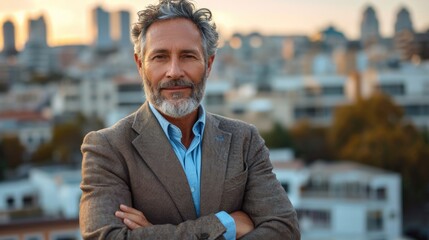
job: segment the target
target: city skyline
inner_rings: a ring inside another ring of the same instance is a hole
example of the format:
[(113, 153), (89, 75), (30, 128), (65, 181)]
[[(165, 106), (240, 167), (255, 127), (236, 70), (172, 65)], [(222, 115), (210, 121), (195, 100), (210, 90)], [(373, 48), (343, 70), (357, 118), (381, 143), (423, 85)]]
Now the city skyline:
[[(328, 26), (332, 25), (345, 34), (348, 39), (357, 39), (360, 35), (359, 29), (364, 9), (368, 6), (374, 7), (380, 26), (380, 34), (385, 37), (393, 34), (396, 15), (400, 8), (405, 7), (410, 11), (412, 21), (416, 31), (426, 31), (429, 27), (429, 18), (425, 12), (429, 7), (429, 2), (418, 0), (411, 0), (404, 2), (397, 0), (382, 0), (375, 2), (370, 2), (366, 0), (358, 0), (351, 2), (345, 2), (337, 0), (325, 0), (321, 1), (307, 0), (296, 2), (289, 0), (265, 0), (263, 4), (258, 1), (250, 1), (238, 0), (231, 3), (223, 0), (219, 1), (200, 0), (194, 2), (198, 8), (207, 7), (213, 12), (214, 18), (223, 37), (228, 38), (232, 33), (237, 32), (247, 33), (257, 31), (263, 34), (283, 34), (312, 35)], [(36, 18), (43, 14), (46, 20), (48, 31), (48, 43), (52, 46), (64, 44), (88, 44), (94, 42), (94, 37), (91, 31), (91, 11), (98, 6), (102, 6), (107, 11), (112, 12), (122, 10), (130, 11), (132, 24), (136, 19), (136, 12), (146, 6), (157, 2), (156, 0), (144, 1), (144, 3), (137, 3), (131, 0), (86, 0), (75, 0), (71, 6), (64, 0), (53, 1), (49, 0), (22, 0), (18, 2), (0, 2), (0, 22), (2, 23), (8, 20), (12, 20), (15, 26), (17, 48), (21, 50), (27, 38), (27, 23), (29, 18)], [(3, 36), (0, 36), (0, 47), (3, 48)]]

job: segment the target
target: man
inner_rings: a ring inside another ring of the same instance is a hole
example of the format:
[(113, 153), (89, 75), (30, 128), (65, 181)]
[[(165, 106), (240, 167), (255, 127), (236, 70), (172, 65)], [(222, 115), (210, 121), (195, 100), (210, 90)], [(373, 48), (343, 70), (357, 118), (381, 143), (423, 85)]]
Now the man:
[(196, 10), (188, 0), (161, 0), (158, 5), (149, 6), (146, 10), (139, 12), (139, 21), (132, 28), (136, 64), (143, 81), (147, 100), (139, 110), (109, 128), (90, 133), (85, 137), (82, 147), (83, 157), (81, 190), (80, 227), (84, 239), (300, 239), (296, 214), (283, 189), (273, 174), (268, 151), (255, 127), (243, 122), (207, 113), (200, 103), (203, 97), (205, 84), (214, 60), (218, 39), (215, 25), (211, 21), (211, 12), (207, 9)]

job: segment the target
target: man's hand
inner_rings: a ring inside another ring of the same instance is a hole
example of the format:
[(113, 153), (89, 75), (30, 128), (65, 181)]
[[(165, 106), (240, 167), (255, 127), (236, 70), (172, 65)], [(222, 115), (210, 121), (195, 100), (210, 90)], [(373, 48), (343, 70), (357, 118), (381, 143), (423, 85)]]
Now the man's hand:
[(138, 210), (128, 206), (121, 204), (120, 206), (120, 210), (119, 210), (115, 212), (115, 216), (121, 219), (127, 227), (133, 230), (137, 228), (142, 227), (152, 226), (152, 225), (146, 218), (142, 212)]
[(237, 211), (230, 214), (230, 216), (234, 219), (236, 226), (236, 237), (237, 239), (243, 236), (248, 233), (254, 229), (254, 225), (252, 221), (248, 215), (245, 212), (241, 211)]

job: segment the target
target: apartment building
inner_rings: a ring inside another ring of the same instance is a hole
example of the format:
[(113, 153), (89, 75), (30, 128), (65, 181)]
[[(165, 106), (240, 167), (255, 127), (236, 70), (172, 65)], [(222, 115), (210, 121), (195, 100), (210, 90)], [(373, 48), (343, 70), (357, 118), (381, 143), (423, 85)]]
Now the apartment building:
[(76, 240), (81, 239), (79, 230), (78, 215), (79, 204), (81, 192), (79, 186), (81, 178), (80, 169), (71, 169), (66, 167), (56, 166), (35, 168), (30, 171), (28, 179), (0, 183), (0, 240)]
[(402, 232), (401, 187), (401, 178), (399, 174), (351, 162), (337, 162), (333, 163), (317, 162), (307, 167), (300, 161), (278, 161), (273, 163), (275, 172), (289, 196), (298, 213), (303, 240), (340, 240), (344, 239), (363, 240), (391, 240), (400, 239)]

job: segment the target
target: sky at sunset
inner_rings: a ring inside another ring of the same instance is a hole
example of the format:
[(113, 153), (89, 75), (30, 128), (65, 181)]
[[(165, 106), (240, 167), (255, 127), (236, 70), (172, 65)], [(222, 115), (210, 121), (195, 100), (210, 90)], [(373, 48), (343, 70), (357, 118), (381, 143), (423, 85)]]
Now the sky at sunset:
[[(248, 33), (254, 31), (258, 31), (264, 34), (302, 34), (309, 35), (313, 34), (329, 25), (333, 25), (350, 39), (355, 39), (359, 37), (359, 27), (364, 9), (369, 5), (375, 8), (380, 24), (380, 31), (383, 36), (390, 36), (393, 32), (396, 14), (401, 6), (406, 6), (410, 12), (414, 27), (418, 31), (426, 31), (429, 27), (428, 0), (298, 0), (195, 0), (196, 7), (206, 7), (212, 10), (216, 22), (224, 38), (228, 37), (234, 32)], [(135, 0), (20, 0), (0, 0), (0, 24), (9, 19), (14, 21), (18, 48), (21, 48), (27, 37), (27, 21), (28, 17), (35, 18), (44, 13), (48, 29), (48, 43), (52, 46), (73, 43), (91, 43), (94, 38), (91, 33), (91, 10), (100, 5), (107, 11), (127, 10), (131, 12), (132, 22), (136, 20), (135, 16), (137, 11), (150, 4), (158, 2), (157, 0), (139, 1)], [(0, 35), (0, 48), (3, 44), (3, 39)]]

